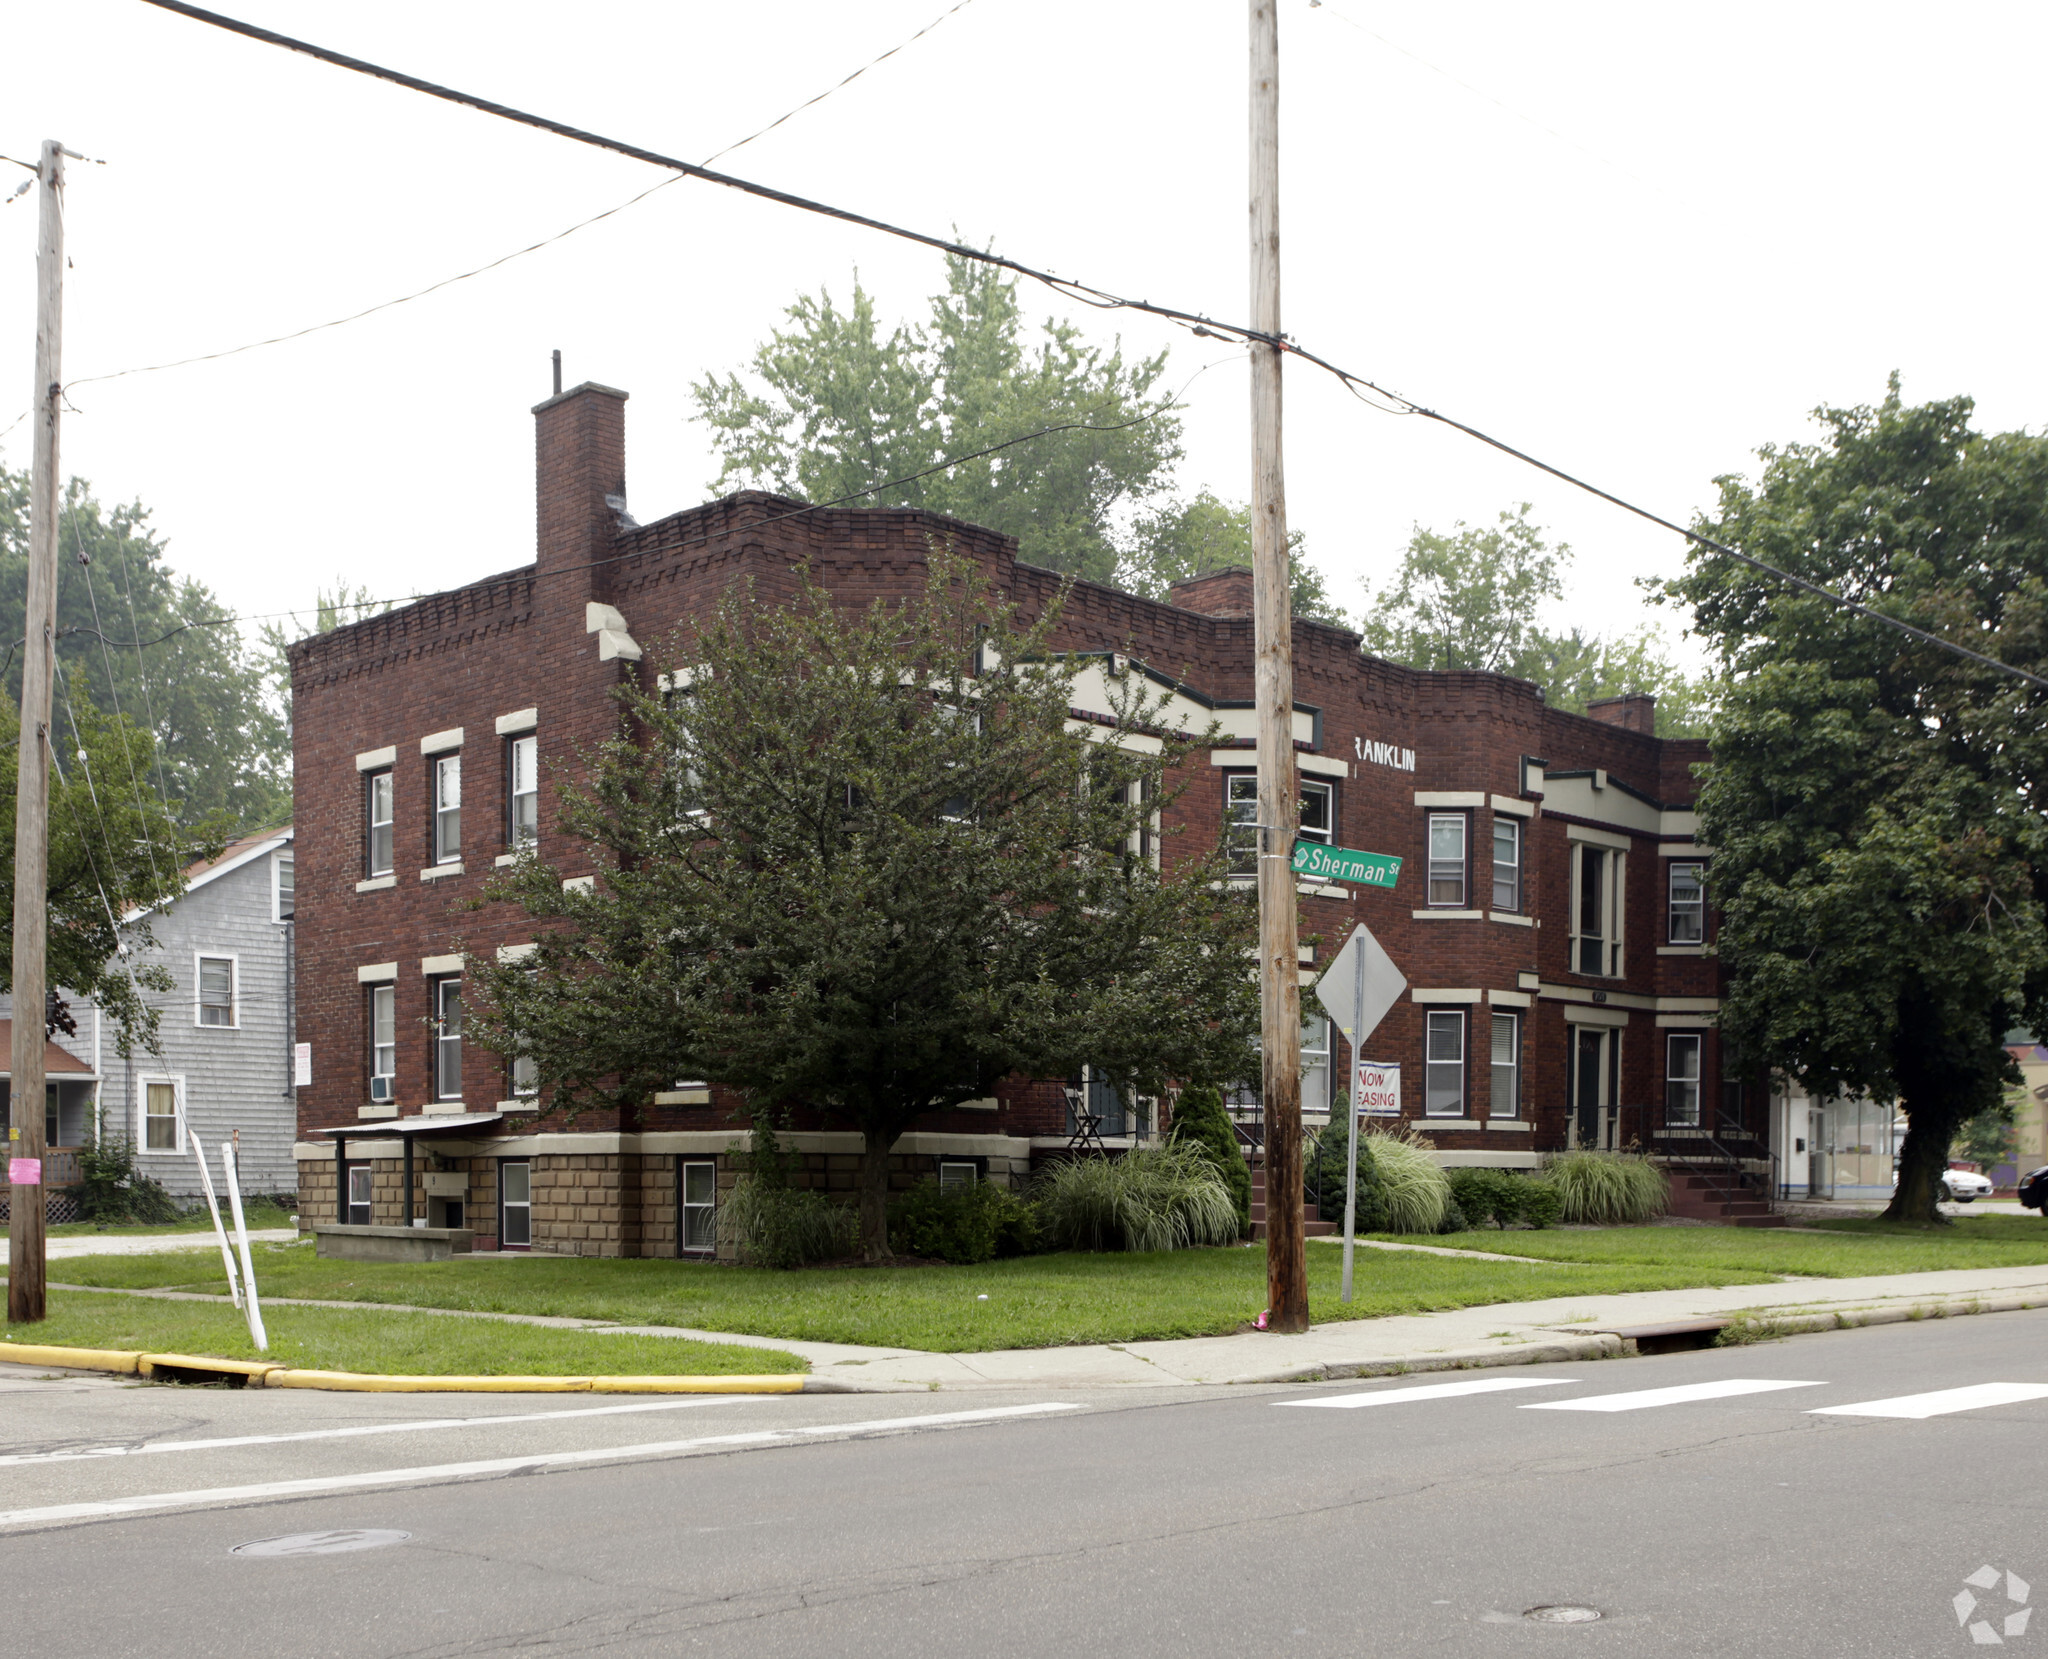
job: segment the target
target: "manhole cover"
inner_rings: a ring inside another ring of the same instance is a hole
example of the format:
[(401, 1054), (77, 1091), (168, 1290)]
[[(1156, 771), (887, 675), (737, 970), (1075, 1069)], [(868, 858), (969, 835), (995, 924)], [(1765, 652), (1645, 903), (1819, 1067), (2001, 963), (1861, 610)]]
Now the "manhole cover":
[(1565, 1604), (1545, 1604), (1529, 1608), (1522, 1614), (1525, 1619), (1536, 1622), (1567, 1624), (1599, 1621), (1603, 1616), (1600, 1610), (1589, 1606)]
[(230, 1553), (252, 1557), (285, 1557), (344, 1553), (398, 1544), (408, 1539), (412, 1534), (398, 1530), (343, 1529), (305, 1534), (290, 1535), (249, 1542), (234, 1547)]

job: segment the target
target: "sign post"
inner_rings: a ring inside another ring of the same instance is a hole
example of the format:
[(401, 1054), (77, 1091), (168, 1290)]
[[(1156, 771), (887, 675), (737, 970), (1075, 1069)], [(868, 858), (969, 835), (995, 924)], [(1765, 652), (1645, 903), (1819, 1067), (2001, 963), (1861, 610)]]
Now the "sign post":
[[(1315, 988), (1318, 1000), (1352, 1046), (1351, 1097), (1347, 1105), (1349, 1154), (1347, 1168), (1341, 1300), (1352, 1301), (1356, 1210), (1356, 1159), (1364, 1080), (1361, 1056), (1363, 1043), (1406, 989), (1408, 983), (1370, 931), (1361, 923), (1326, 969)], [(1303, 844), (1297, 844), (1297, 866)], [(1396, 1091), (1398, 1087), (1398, 1067), (1394, 1069)], [(1396, 873), (1400, 861), (1392, 860)]]

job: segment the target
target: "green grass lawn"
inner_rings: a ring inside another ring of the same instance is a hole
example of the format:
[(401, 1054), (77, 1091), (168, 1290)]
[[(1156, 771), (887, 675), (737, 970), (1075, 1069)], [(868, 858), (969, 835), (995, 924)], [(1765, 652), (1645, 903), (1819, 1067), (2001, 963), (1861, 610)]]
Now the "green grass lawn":
[(782, 1351), (670, 1338), (606, 1334), (367, 1309), (277, 1308), (264, 1312), (270, 1351), (258, 1355), (242, 1318), (231, 1306), (51, 1290), (48, 1319), (36, 1326), (11, 1325), (0, 1347), (2, 1361), (8, 1342), (181, 1353), (220, 1358), (267, 1358), (300, 1368), (391, 1374), (478, 1375), (613, 1375), (768, 1374), (807, 1370), (806, 1361)]
[[(92, 1221), (50, 1225), (46, 1231), (52, 1237), (100, 1235), (127, 1236), (187, 1233), (212, 1230), (212, 1219), (202, 1204), (195, 1212), (169, 1223), (101, 1225)], [(281, 1228), (292, 1225), (293, 1211), (265, 1201), (253, 1201), (245, 1205), (244, 1218), (250, 1231)], [(222, 1218), (233, 1237), (232, 1214), (222, 1198)]]
[(1484, 1230), (1440, 1237), (1426, 1242), (1459, 1249), (1486, 1250), (1563, 1262), (1678, 1267), (1828, 1278), (2048, 1263), (2048, 1225), (2033, 1217), (1987, 1215), (1960, 1219), (1949, 1229), (1903, 1229), (1869, 1219), (1814, 1222), (1817, 1231), (1667, 1226), (1542, 1230)]
[[(1224, 1334), (1246, 1325), (1266, 1303), (1264, 1251), (1247, 1247), (1145, 1255), (1058, 1254), (966, 1267), (777, 1271), (675, 1261), (536, 1258), (376, 1265), (317, 1259), (308, 1244), (261, 1247), (257, 1279), (265, 1295), (575, 1316), (767, 1336), (943, 1351), (965, 1351)], [(1316, 1320), (1376, 1317), (1513, 1301), (1770, 1280), (1773, 1271), (1675, 1264), (1524, 1265), (1380, 1251), (1362, 1253), (1352, 1305), (1339, 1302), (1340, 1252), (1324, 1248), (1310, 1254), (1312, 1314)], [(64, 1260), (53, 1275), (62, 1283), (224, 1290), (219, 1261), (200, 1254), (163, 1254)]]

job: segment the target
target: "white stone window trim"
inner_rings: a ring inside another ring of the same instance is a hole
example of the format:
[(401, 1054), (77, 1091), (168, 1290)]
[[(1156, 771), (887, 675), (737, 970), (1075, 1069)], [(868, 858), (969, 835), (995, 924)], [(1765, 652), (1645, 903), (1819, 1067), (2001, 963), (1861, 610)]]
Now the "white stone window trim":
[(514, 713), (496, 717), (495, 730), (497, 736), (516, 736), (533, 734), (537, 729), (537, 708), (529, 708)]
[(398, 977), (398, 965), (395, 961), (386, 963), (362, 965), (356, 971), (358, 985), (366, 985), (395, 982)]
[(463, 746), (465, 729), (459, 726), (423, 736), (419, 741), (419, 751), (422, 756), (431, 756), (459, 749)]
[(355, 883), (355, 892), (360, 893), (384, 890), (395, 887), (397, 878), (394, 873), (364, 879)]
[(1454, 920), (1483, 920), (1487, 913), (1476, 909), (1437, 908), (1413, 910), (1413, 917), (1417, 920), (1441, 921)]
[(1484, 1001), (1485, 991), (1475, 988), (1415, 988), (1410, 989), (1411, 1000), (1418, 1004), (1427, 1005), (1476, 1005)]
[(1497, 794), (1488, 794), (1487, 803), (1494, 812), (1525, 818), (1533, 818), (1537, 812), (1537, 803)]
[(396, 764), (397, 751), (395, 745), (359, 753), (354, 758), (356, 768), (361, 774), (392, 768)]
[(419, 879), (423, 882), (430, 882), (447, 877), (464, 875), (467, 869), (460, 859), (423, 868), (419, 873)]

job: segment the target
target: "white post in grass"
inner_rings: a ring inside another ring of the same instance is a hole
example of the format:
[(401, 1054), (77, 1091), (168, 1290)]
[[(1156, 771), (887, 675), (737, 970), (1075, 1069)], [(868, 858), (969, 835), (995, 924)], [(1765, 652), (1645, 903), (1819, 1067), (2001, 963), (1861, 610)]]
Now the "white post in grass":
[[(185, 1123), (184, 1130), (196, 1161), (203, 1192), (219, 1245), (233, 1305), (240, 1311), (243, 1306), (240, 1281), (232, 1249), (223, 1221), (200, 1138)], [(183, 1120), (182, 1103), (178, 1108), (179, 1119)]]
[(243, 1279), (247, 1292), (245, 1310), (252, 1339), (259, 1353), (268, 1351), (267, 1336), (260, 1311), (237, 1172), (236, 1156), (239, 1134), (237, 1129), (233, 1141), (222, 1146), (223, 1163), (235, 1226)]

